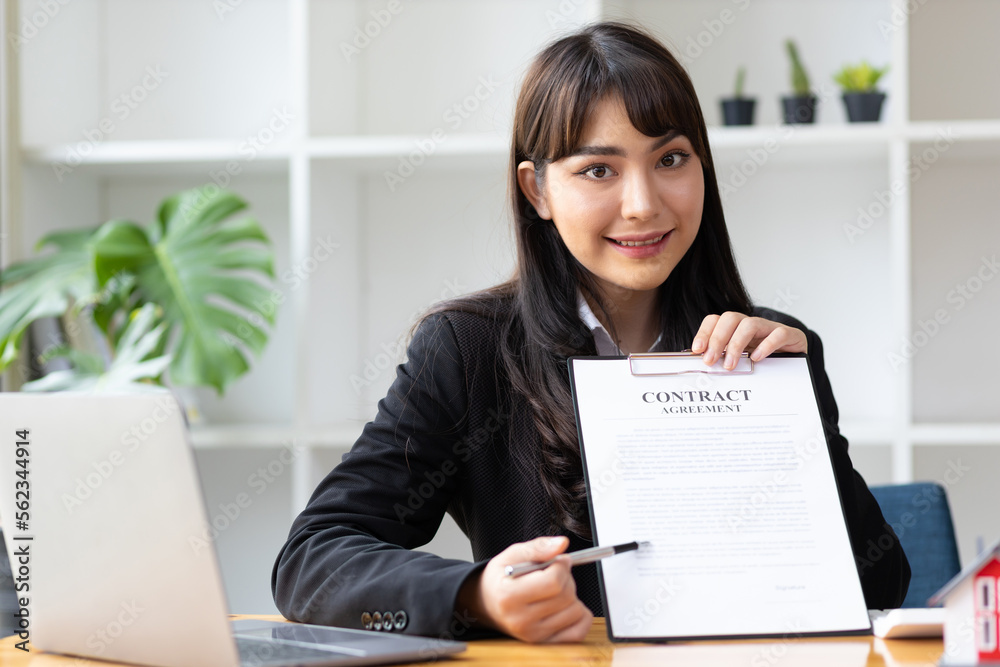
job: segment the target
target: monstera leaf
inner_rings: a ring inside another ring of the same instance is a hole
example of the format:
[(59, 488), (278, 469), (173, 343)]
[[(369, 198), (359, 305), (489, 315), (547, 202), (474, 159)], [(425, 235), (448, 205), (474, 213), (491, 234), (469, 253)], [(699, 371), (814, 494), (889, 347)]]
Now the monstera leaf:
[(39, 250), (54, 249), (52, 253), (13, 265), (0, 274), (0, 285), (4, 288), (0, 295), (0, 372), (18, 357), (24, 333), (31, 323), (40, 318), (61, 316), (69, 309), (88, 300), (95, 291), (96, 282), (92, 268), (93, 252), (89, 242), (95, 231), (89, 230), (53, 233), (43, 238), (38, 245)]
[(24, 384), (21, 390), (37, 392), (73, 390), (77, 391), (112, 392), (149, 390), (154, 384), (139, 382), (143, 380), (154, 380), (160, 376), (170, 363), (170, 355), (152, 356), (159, 347), (166, 328), (166, 323), (157, 324), (157, 308), (155, 304), (147, 303), (133, 312), (121, 335), (115, 356), (106, 370), (104, 360), (98, 355), (64, 346), (48, 353), (49, 358), (64, 356), (72, 362), (73, 369), (52, 372), (37, 380)]
[(128, 283), (137, 301), (157, 303), (162, 309), (171, 359), (169, 374), (174, 385), (211, 385), (221, 394), (229, 384), (249, 369), (249, 355), (261, 353), (269, 335), (263, 324), (273, 324), (276, 307), (271, 298), (270, 280), (274, 276), (272, 255), (266, 234), (255, 220), (228, 218), (247, 206), (237, 195), (211, 187), (185, 191), (164, 201), (154, 223), (146, 229), (133, 222), (117, 220), (106, 223), (97, 232), (91, 243), (98, 286), (102, 288), (124, 275), (132, 277)]

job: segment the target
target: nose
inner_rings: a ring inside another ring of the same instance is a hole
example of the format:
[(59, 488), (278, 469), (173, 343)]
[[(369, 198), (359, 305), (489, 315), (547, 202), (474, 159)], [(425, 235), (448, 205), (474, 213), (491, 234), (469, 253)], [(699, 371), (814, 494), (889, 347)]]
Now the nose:
[(653, 179), (653, 175), (645, 173), (634, 173), (623, 179), (622, 202), (622, 215), (626, 220), (647, 221), (656, 217), (659, 209), (658, 196)]

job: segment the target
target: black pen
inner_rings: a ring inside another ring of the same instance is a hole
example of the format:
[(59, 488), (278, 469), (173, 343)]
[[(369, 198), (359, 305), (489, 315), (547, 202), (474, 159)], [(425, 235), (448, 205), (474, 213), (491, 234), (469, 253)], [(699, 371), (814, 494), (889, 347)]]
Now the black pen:
[[(640, 549), (648, 546), (648, 542), (633, 542), (607, 547), (598, 546), (560, 555), (569, 557), (571, 567), (598, 561), (617, 554)], [(506, 566), (505, 573), (507, 577), (518, 577), (531, 572), (543, 569), (556, 562), (556, 558), (541, 562), (525, 562)]]

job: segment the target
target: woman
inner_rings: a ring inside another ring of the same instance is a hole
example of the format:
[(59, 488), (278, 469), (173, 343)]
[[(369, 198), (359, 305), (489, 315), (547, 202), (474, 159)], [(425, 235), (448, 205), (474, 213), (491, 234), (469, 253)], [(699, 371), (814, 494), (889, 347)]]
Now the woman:
[[(506, 564), (549, 558), (591, 545), (589, 519), (566, 363), (568, 356), (692, 349), (710, 365), (722, 357), (727, 367), (746, 349), (756, 361), (776, 351), (807, 352), (868, 607), (897, 607), (906, 593), (910, 567), (863, 480), (852, 470), (817, 335), (789, 316), (752, 305), (737, 271), (725, 224), (703, 117), (691, 82), (674, 57), (653, 38), (630, 26), (605, 22), (559, 40), (540, 53), (527, 73), (515, 110), (509, 187), (519, 247), (515, 278), (495, 288), (439, 306), (419, 324), (395, 383), (350, 453), (323, 481), (293, 526), (271, 577), (276, 604), (288, 619), (467, 639), (473, 629), (488, 628), (532, 642), (581, 641), (596, 614), (602, 614), (595, 565), (570, 569), (565, 561), (514, 580), (501, 575)], [(451, 560), (412, 550), (431, 540), (447, 510), (470, 538), (477, 564)], [(873, 561), (861, 561), (870, 542), (883, 543), (888, 533), (893, 545)]]

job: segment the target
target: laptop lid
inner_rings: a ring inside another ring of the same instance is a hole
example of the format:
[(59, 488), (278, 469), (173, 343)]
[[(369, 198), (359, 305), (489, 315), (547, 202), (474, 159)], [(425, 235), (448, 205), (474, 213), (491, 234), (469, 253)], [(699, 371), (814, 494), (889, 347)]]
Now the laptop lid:
[(168, 391), (129, 395), (0, 393), (0, 514), (12, 563), (17, 569), (27, 553), (28, 587), (17, 595), (28, 598), (30, 640), (37, 649), (163, 667), (237, 666), (239, 662), (227, 617), (223, 586), (214, 548), (203, 548), (209, 526), (193, 457), (178, 404)]

